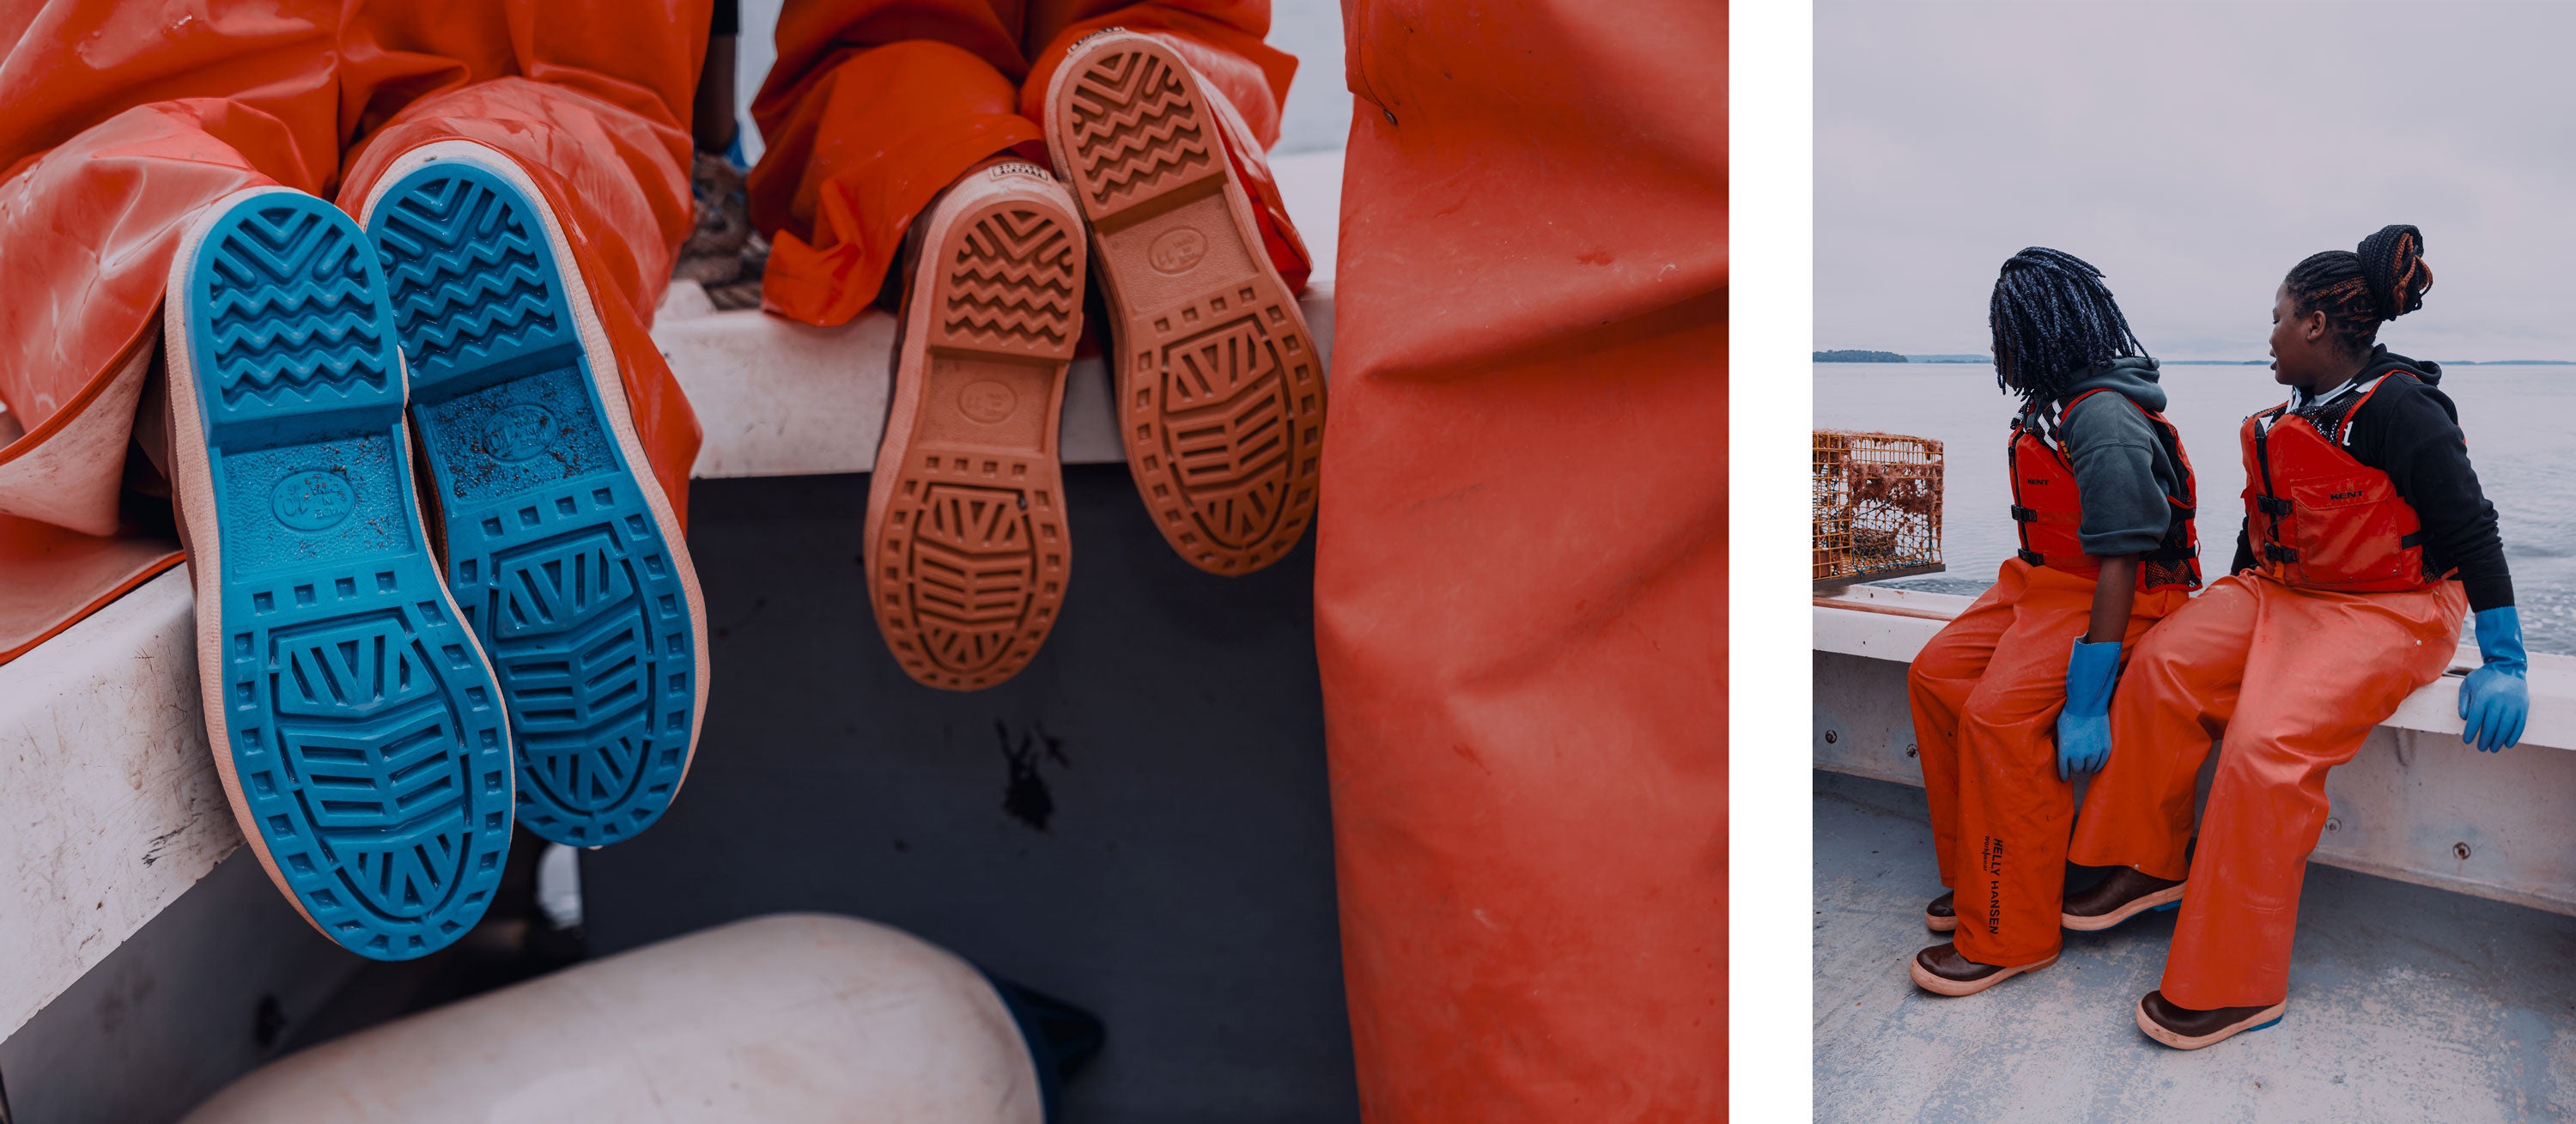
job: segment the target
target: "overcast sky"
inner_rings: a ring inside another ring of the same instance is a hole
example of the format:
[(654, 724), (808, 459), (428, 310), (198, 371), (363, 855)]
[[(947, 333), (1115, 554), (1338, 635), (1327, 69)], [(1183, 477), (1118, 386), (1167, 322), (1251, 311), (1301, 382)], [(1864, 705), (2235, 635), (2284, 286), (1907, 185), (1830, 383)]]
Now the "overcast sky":
[(2142, 341), (2160, 358), (2261, 358), (2273, 291), (2290, 266), (2316, 250), (2347, 249), (2391, 221), (2419, 225), (2437, 282), (2423, 309), (2383, 328), (2380, 338), (2400, 352), (2431, 359), (2576, 358), (2576, 4), (2532, 3), (1933, 3), (1819, 0), (1816, 6), (1815, 346), (1928, 353), (1989, 351), (1986, 305), (1999, 264), (2024, 245), (2056, 246), (2100, 266)]

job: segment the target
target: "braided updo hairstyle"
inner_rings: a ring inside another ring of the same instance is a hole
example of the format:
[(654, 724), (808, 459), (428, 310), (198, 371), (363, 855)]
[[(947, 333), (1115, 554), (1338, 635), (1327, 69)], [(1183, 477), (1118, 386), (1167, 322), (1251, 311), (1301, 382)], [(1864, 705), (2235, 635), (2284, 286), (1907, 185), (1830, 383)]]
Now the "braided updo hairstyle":
[(2434, 278), (2422, 258), (2423, 242), (2420, 231), (2412, 225), (2389, 225), (2364, 239), (2354, 251), (2328, 251), (2312, 255), (2295, 265), (2283, 282), (2300, 317), (2323, 311), (2329, 330), (2346, 351), (2357, 355), (2372, 350), (2379, 324), (2420, 308)]
[(1998, 386), (2027, 400), (2056, 397), (2077, 372), (2120, 356), (2147, 356), (2095, 267), (2067, 253), (2043, 247), (2029, 247), (2007, 260), (2001, 270), (1990, 301), (1990, 321)]

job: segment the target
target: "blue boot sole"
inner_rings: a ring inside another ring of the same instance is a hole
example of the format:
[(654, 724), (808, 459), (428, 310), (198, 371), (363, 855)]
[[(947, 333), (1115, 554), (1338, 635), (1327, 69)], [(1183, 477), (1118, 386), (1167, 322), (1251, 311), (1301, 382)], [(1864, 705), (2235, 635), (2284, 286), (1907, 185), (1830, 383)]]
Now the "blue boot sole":
[(244, 831), (271, 873), (315, 926), (344, 947), (377, 960), (414, 958), (450, 944), (481, 917), (500, 878), (510, 837), (512, 779), (506, 720), (489, 667), (442, 585), (420, 521), (402, 415), (405, 385), (382, 273), (361, 232), (341, 211), (311, 196), (275, 190), (236, 198), (174, 264), (169, 311), (180, 501), (189, 514), (210, 735)]
[(539, 202), (510, 177), (473, 159), (439, 159), (409, 172), (383, 191), (370, 211), (368, 233), (385, 271), (411, 378), (410, 414), (435, 486), (452, 592), (496, 667), (518, 754), (518, 819), (543, 838), (573, 846), (598, 846), (632, 837), (662, 816), (683, 780), (694, 743), (702, 659), (692, 584), (681, 580), (687, 560), (646, 495), (640, 455), (622, 449), (594, 379), (594, 361), (574, 312), (569, 263), (558, 260)]

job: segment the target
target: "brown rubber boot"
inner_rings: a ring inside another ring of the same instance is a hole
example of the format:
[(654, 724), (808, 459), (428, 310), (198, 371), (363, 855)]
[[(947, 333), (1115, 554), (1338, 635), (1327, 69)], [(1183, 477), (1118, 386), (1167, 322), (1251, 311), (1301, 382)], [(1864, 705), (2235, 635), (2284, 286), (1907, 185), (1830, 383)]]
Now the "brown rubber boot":
[(2148, 993), (2138, 1003), (2136, 1018), (2138, 1027), (2150, 1037), (2167, 1046), (2183, 1050), (2200, 1049), (2246, 1031), (2263, 1029), (2278, 1023), (2285, 1012), (2286, 1000), (2266, 1006), (2230, 1007), (2204, 1011), (2180, 1007), (2165, 999), (2159, 990)]
[(2061, 926), (2068, 930), (2097, 931), (2112, 928), (2142, 913), (2177, 908), (2185, 893), (2186, 881), (2161, 879), (2130, 868), (2120, 868), (2087, 890), (2067, 893), (2062, 908)]
[(1220, 142), (1215, 97), (1168, 47), (1152, 37), (1111, 29), (1082, 40), (1050, 82), (1044, 122), (1053, 160), (1066, 176), (1090, 230), (1109, 316), (1116, 414), (1132, 474), (1158, 528), (1183, 559), (1212, 574), (1241, 574), (1271, 565), (1297, 544), (1315, 512), (1325, 410), (1324, 369), (1298, 303), (1267, 254), (1250, 200)]
[(1964, 996), (1977, 993), (2016, 975), (2045, 969), (2057, 962), (2058, 954), (2052, 953), (2043, 960), (2016, 966), (1987, 965), (1968, 960), (1959, 954), (1953, 943), (1946, 942), (1922, 949), (1910, 961), (1910, 974), (1915, 983), (1926, 990), (1946, 996)]
[(1954, 904), (1955, 892), (1945, 892), (1927, 904), (1925, 911), (1925, 923), (1927, 928), (1935, 932), (1954, 932), (1958, 925)]
[(1018, 672), (1033, 657), (1057, 617), (1069, 575), (1069, 534), (1065, 519), (1058, 435), (1066, 369), (1079, 334), (1086, 251), (1072, 200), (1042, 168), (1005, 161), (968, 172), (917, 222), (921, 251), (911, 265), (899, 335), (891, 404), (871, 483), (864, 549), (870, 593), (881, 632), (904, 670), (926, 685), (960, 691), (992, 686)]

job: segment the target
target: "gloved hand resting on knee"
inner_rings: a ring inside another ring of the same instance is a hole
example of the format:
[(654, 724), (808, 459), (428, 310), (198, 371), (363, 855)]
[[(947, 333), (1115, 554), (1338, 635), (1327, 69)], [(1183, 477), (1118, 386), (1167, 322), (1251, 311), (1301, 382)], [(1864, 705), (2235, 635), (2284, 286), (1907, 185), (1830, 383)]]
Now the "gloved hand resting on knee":
[(2071, 650), (2067, 674), (2067, 702), (2057, 721), (2057, 760), (2060, 779), (2071, 779), (2072, 774), (2097, 772), (2106, 762), (2110, 749), (2108, 708), (2119, 668), (2122, 645), (2118, 642), (2091, 643), (2078, 640)]

